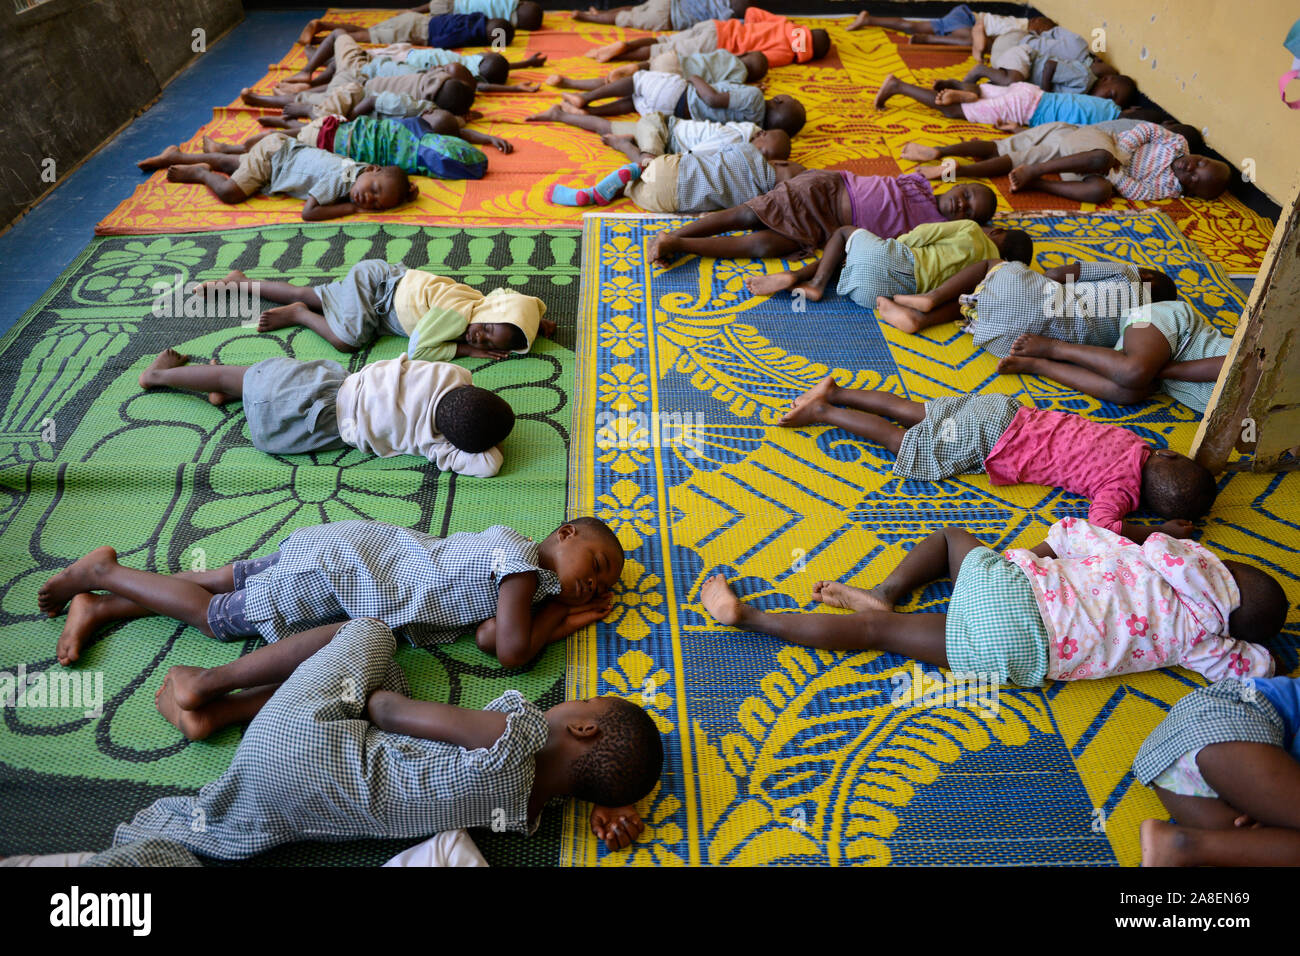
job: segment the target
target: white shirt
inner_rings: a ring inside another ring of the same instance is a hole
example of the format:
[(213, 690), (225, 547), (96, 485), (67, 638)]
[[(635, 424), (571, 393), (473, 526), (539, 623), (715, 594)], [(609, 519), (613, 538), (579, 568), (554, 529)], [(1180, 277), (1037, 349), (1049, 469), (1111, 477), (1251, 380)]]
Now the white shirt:
[(337, 415), (340, 435), (344, 441), (363, 451), (381, 457), (410, 454), (426, 458), (442, 470), (475, 477), (490, 477), (497, 474), (503, 462), (502, 452), (496, 446), (483, 453), (470, 453), (453, 446), (435, 427), (437, 403), (448, 391), (473, 384), (471, 373), (463, 367), (449, 363), (412, 360), (404, 355), (399, 358), (374, 362), (346, 378), (337, 395)]

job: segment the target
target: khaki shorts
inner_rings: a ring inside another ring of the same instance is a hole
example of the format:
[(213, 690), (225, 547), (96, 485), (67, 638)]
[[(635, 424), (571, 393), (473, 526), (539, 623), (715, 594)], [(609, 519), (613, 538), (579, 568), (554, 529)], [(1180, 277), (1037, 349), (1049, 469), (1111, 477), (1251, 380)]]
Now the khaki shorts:
[(667, 213), (677, 212), (677, 184), (680, 155), (669, 154), (655, 158), (643, 171), (640, 178), (626, 188), (625, 195), (646, 212)]
[(671, 31), (671, 0), (647, 0), (642, 3), (627, 10), (620, 11), (616, 16), (615, 25), (622, 27), (653, 31)]
[(365, 79), (362, 73), (362, 69), (371, 59), (370, 54), (361, 48), (355, 40), (349, 34), (342, 34), (336, 39), (334, 51), (335, 67), (335, 77), (345, 76), (349, 81), (363, 83)]
[(328, 90), (322, 97), (312, 104), (311, 115), (313, 119), (319, 119), (329, 115), (349, 116), (353, 108), (365, 98), (364, 87), (358, 83), (346, 83)]
[[(1009, 157), (1014, 165), (1037, 164), (1062, 157), (1103, 148), (1122, 162), (1124, 157), (1110, 134), (1090, 126), (1076, 126), (1066, 123), (1053, 122), (1034, 127), (997, 142), (997, 154)], [(1074, 173), (1061, 173), (1061, 179), (1080, 181), (1084, 176)]]
[(431, 15), (450, 12), (450, 2), (443, 4), (448, 10), (434, 10), (440, 4), (435, 0), (430, 5), (430, 14), (423, 14), (406, 11), (369, 28), (370, 42), (377, 44), (389, 44), (397, 42), (408, 42), (422, 45), (426, 43), (428, 35), (428, 22)]
[(263, 138), (240, 157), (237, 169), (230, 175), (230, 179), (248, 196), (256, 194), (271, 181), (271, 160), (286, 142), (293, 141), (287, 133), (276, 132)]
[(639, 150), (655, 156), (666, 154), (671, 134), (668, 115), (659, 111), (643, 114), (634, 125), (633, 135)]
[(320, 131), (327, 116), (322, 116), (313, 120), (296, 133), (296, 139), (303, 144), (316, 148), (318, 144)]
[(654, 56), (648, 61), (648, 69), (653, 72), (682, 73), (682, 67), (679, 55), (674, 49)]
[(649, 47), (649, 54), (651, 58), (674, 51), (680, 54), (707, 53), (718, 49), (718, 43), (716, 26), (711, 19), (697, 24), (687, 30), (678, 32)]

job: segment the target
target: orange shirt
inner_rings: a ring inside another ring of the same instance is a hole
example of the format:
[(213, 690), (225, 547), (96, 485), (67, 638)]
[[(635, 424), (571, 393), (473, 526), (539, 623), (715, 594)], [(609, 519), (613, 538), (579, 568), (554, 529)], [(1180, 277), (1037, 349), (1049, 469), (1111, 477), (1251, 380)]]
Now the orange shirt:
[(756, 51), (765, 53), (770, 67), (784, 66), (797, 61), (806, 62), (812, 58), (812, 42), (809, 28), (795, 25), (787, 18), (751, 6), (747, 11), (743, 21), (735, 19), (713, 21), (717, 27), (718, 47), (737, 55)]

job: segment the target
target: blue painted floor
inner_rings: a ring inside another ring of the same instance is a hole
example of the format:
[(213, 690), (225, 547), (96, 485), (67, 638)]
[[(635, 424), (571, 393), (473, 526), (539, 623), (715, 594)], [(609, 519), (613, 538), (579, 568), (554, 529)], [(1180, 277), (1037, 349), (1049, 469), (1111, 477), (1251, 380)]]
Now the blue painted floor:
[(93, 228), (145, 178), (134, 163), (188, 137), (212, 118), (212, 109), (235, 100), (241, 90), (266, 74), (268, 65), (282, 58), (307, 20), (322, 15), (323, 10), (250, 11), (244, 21), (207, 51), (162, 91), (160, 99), (0, 237), (0, 334), (8, 330), (45, 291), (93, 237)]

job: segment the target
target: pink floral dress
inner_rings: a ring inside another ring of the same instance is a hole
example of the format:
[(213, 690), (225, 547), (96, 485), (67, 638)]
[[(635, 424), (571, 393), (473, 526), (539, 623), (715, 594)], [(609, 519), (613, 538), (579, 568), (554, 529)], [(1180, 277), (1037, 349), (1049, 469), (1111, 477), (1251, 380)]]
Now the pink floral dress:
[(1216, 680), (1229, 677), (1267, 677), (1273, 675), (1273, 659), (1264, 647), (1228, 637), (1228, 616), (1240, 603), (1240, 591), (1228, 570), (1218, 558), (1198, 543), (1155, 532), (1141, 545), (1077, 518), (1065, 518), (1050, 527), (1046, 540), (1058, 557), (1041, 559), (1026, 549), (1012, 549), (1003, 554), (1030, 578), (1049, 636), (1048, 678), (1059, 680), (1090, 679), (1180, 665)]

